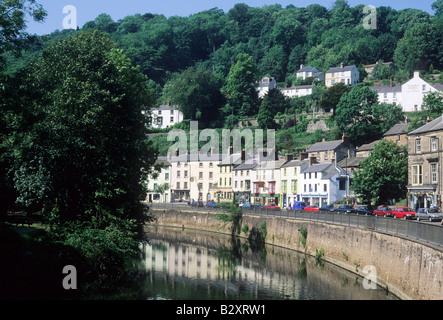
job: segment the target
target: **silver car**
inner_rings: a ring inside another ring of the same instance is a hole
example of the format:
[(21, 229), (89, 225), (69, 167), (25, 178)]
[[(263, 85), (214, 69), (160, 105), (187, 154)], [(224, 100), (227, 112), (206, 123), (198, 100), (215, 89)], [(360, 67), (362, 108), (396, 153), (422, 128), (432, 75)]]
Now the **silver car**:
[(435, 221), (442, 221), (443, 219), (443, 213), (439, 212), (439, 210), (434, 208), (422, 208), (417, 211), (415, 216), (417, 220), (418, 221), (422, 220)]

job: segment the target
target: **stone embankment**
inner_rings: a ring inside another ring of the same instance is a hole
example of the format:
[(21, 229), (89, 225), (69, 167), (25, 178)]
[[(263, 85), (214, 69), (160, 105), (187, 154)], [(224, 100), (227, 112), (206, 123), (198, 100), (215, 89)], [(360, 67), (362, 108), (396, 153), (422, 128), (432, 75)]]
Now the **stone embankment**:
[[(378, 285), (385, 288), (395, 295), (402, 299), (425, 300), (443, 299), (443, 251), (439, 248), (434, 247), (411, 240), (374, 231), (314, 221), (261, 216), (247, 214), (242, 217), (242, 226), (247, 225), (249, 230), (259, 230), (266, 221), (266, 242), (275, 245), (306, 253), (315, 256), (317, 252), (324, 251), (324, 260), (356, 273), (366, 279), (376, 279)], [(197, 229), (222, 233), (230, 233), (230, 228), (215, 218), (217, 213), (205, 212), (196, 212), (181, 210), (164, 210), (154, 209), (153, 213), (158, 218), (156, 224), (181, 228)], [(245, 236), (242, 232), (239, 236)]]

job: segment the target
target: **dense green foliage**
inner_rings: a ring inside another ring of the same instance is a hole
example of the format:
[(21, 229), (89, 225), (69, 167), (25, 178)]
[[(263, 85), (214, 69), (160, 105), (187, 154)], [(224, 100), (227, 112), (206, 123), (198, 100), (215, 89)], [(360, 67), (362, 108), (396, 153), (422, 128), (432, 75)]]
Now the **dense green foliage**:
[(408, 179), (408, 161), (407, 150), (388, 140), (382, 139), (375, 147), (368, 158), (362, 162), (361, 166), (362, 170), (355, 171), (353, 182), (351, 187), (356, 193), (360, 195), (364, 203), (369, 204), (373, 202), (377, 205), (386, 204), (390, 198), (398, 200), (405, 198), (407, 190), (406, 188)]

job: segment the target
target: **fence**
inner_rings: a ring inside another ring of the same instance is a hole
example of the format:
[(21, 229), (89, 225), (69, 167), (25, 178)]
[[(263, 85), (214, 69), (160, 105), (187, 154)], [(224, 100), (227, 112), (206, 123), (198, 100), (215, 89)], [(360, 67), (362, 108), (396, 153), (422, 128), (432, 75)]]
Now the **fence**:
[[(288, 210), (275, 210), (260, 208), (242, 208), (243, 214), (249, 214), (287, 218), (310, 220), (321, 222), (348, 226), (358, 228), (373, 230), (424, 242), (443, 247), (443, 227), (439, 224), (409, 220), (381, 217), (370, 215), (352, 214), (325, 212), (312, 212)], [(184, 203), (153, 203), (149, 206), (154, 209), (161, 209), (188, 210), (203, 212), (221, 212), (222, 209), (218, 207), (194, 207)]]

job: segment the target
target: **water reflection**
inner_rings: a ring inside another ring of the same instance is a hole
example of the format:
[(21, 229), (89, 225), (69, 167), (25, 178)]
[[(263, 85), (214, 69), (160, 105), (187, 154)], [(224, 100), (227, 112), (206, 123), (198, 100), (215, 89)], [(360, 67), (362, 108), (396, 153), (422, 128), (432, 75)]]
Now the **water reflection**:
[(289, 299), (304, 300), (308, 299), (337, 300), (383, 300), (396, 298), (381, 288), (369, 290), (363, 288), (363, 279), (349, 272), (327, 263), (318, 265), (313, 257), (282, 248), (268, 245), (257, 246), (247, 240), (212, 233), (166, 228), (150, 228), (149, 233), (150, 243), (143, 246), (143, 265), (149, 273), (143, 288), (148, 299), (210, 299), (214, 300), (235, 299), (250, 300)]

